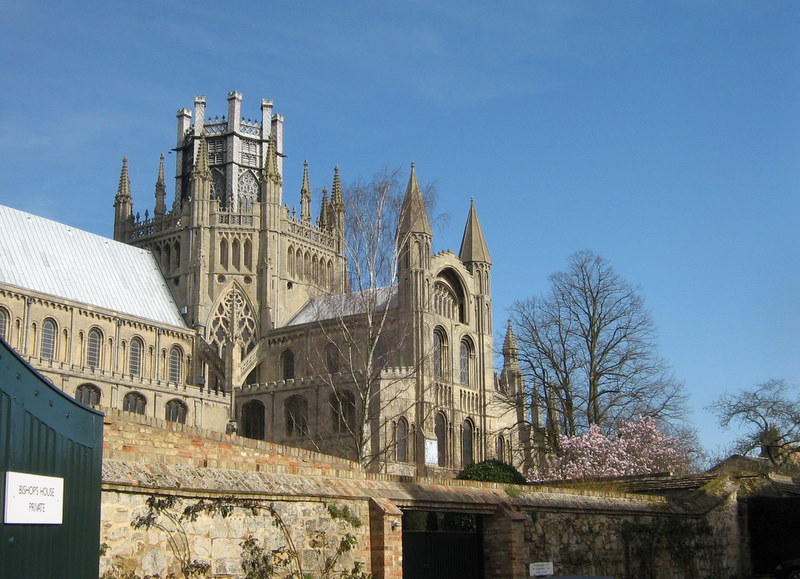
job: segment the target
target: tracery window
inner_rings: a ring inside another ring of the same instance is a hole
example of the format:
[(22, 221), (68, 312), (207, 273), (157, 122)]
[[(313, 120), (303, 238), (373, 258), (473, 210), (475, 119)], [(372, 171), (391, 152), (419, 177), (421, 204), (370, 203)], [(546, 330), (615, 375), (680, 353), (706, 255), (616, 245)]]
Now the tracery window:
[(331, 414), (333, 429), (336, 433), (352, 432), (356, 425), (356, 404), (354, 392), (345, 389), (344, 391), (332, 392), (329, 398), (329, 403), (332, 411)]
[(181, 424), (185, 424), (188, 409), (185, 403), (178, 399), (172, 399), (165, 404), (165, 418), (167, 421), (176, 422)]
[(100, 368), (100, 359), (101, 349), (103, 342), (103, 338), (99, 330), (92, 328), (89, 332), (89, 338), (86, 347), (86, 366), (89, 368)]
[(308, 436), (308, 403), (305, 397), (301, 395), (294, 395), (287, 398), (285, 403), (286, 431), (287, 436)]
[(49, 361), (53, 360), (55, 350), (56, 328), (55, 322), (50, 319), (48, 319), (43, 322), (41, 329), (40, 356), (42, 360)]
[(168, 381), (176, 384), (180, 382), (182, 359), (182, 353), (177, 346), (173, 346), (170, 351), (169, 357), (168, 376)]
[(75, 399), (79, 402), (85, 405), (98, 405), (101, 397), (101, 391), (97, 386), (90, 384), (81, 384), (76, 390)]
[(256, 323), (252, 308), (246, 297), (238, 287), (234, 286), (217, 305), (210, 326), (209, 334), (211, 343), (221, 355), (225, 342), (237, 338), (241, 340), (243, 347), (242, 356), (246, 355), (255, 345), (257, 337), (256, 332)]
[(409, 430), (407, 421), (404, 417), (400, 417), (397, 423), (395, 435), (396, 447), (396, 458), (397, 462), (408, 462), (408, 436)]
[(258, 183), (251, 171), (246, 171), (240, 175), (238, 184), (239, 196), (239, 212), (244, 213), (251, 213), (254, 205), (258, 197), (259, 187)]
[(137, 414), (144, 415), (147, 402), (145, 397), (141, 394), (137, 392), (130, 392), (123, 398), (123, 410)]
[(131, 376), (141, 376), (141, 364), (143, 348), (143, 343), (138, 337), (131, 340), (129, 348), (129, 358), (128, 371)]

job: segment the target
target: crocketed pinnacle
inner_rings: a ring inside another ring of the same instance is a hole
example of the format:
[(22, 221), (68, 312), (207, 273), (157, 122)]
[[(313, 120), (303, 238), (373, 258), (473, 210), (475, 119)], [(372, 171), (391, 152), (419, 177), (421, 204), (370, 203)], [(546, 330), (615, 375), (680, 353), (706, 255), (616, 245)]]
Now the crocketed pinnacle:
[(154, 215), (159, 216), (165, 215), (166, 211), (165, 199), (166, 195), (165, 166), (165, 159), (163, 153), (160, 156), (158, 175), (157, 182), (155, 188), (155, 196), (156, 202), (154, 211)]
[(518, 345), (513, 331), (511, 319), (508, 320), (507, 330), (503, 345), (502, 353), (506, 360), (516, 360), (518, 355)]
[(335, 206), (339, 206), (343, 205), (342, 191), (342, 187), (339, 172), (339, 166), (335, 165), (334, 174), (332, 190), (331, 203)]
[(414, 162), (412, 163), (410, 175), (406, 193), (403, 201), (399, 223), (399, 231), (404, 235), (411, 233), (423, 233), (428, 235), (432, 235), (432, 231), (424, 201), (421, 193), (416, 174)]
[(116, 198), (119, 199), (125, 199), (130, 200), (131, 196), (130, 183), (128, 171), (128, 160), (127, 156), (124, 156), (122, 162), (122, 166)]
[(329, 201), (327, 188), (323, 188), (322, 193), (323, 194), (322, 199), (319, 218), (318, 222), (318, 226), (323, 229), (327, 229), (329, 225), (329, 217), (328, 213), (329, 209)]
[(263, 176), (265, 180), (273, 182), (277, 184), (281, 184), (281, 176), (277, 167), (277, 147), (275, 134), (273, 132), (268, 139), (268, 145), (263, 172)]
[(478, 217), (473, 198), (471, 203), (467, 221), (462, 240), (461, 248), (459, 254), (460, 260), (464, 263), (476, 262), (490, 264), (492, 263), (491, 259), (485, 239)]
[(301, 217), (302, 221), (311, 221), (311, 190), (309, 182), (308, 167), (308, 163), (307, 159), (304, 163), (304, 170), (301, 191)]
[(211, 172), (209, 166), (208, 146), (204, 130), (200, 136), (199, 144), (196, 161), (193, 170), (193, 175), (200, 178), (211, 180)]

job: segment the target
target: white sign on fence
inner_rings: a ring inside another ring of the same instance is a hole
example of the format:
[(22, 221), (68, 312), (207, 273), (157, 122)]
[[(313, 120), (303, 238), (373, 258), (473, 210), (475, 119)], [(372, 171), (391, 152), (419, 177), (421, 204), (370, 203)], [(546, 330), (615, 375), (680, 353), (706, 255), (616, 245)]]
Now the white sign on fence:
[(544, 576), (552, 576), (554, 573), (554, 567), (553, 562), (537, 562), (531, 563), (529, 567), (531, 576), (539, 577)]
[(64, 483), (64, 478), (6, 471), (4, 524), (62, 524), (63, 515)]

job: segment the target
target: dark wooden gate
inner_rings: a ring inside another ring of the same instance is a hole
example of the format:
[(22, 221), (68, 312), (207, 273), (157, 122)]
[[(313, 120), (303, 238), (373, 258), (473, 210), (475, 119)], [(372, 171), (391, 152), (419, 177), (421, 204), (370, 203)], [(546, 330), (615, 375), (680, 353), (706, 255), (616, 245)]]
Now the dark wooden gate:
[[(76, 578), (97, 577), (99, 552), (102, 440), (102, 414), (80, 404), (44, 379), (0, 338), (0, 577), (33, 579), (38, 578)], [(61, 523), (30, 522), (37, 513), (51, 508), (46, 499), (55, 495), (62, 501)], [(64, 489), (53, 493), (50, 488), (31, 481), (61, 480)], [(6, 485), (12, 481), (25, 481), (27, 497), (41, 495), (45, 498), (23, 499), (23, 482)], [(20, 504), (27, 510), (20, 522)], [(6, 507), (10, 505), (15, 514), (8, 516)]]
[(403, 523), (403, 579), (483, 579), (483, 549), (481, 515), (426, 512), (416, 511), (404, 514)]
[(772, 574), (780, 561), (800, 557), (800, 497), (751, 497), (746, 500), (747, 520), (753, 574)]

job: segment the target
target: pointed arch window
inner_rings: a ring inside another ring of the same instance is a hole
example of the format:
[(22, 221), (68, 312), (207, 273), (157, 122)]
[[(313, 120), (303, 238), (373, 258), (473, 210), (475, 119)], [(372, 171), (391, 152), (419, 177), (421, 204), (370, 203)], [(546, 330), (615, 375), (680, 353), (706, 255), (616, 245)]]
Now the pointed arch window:
[(219, 263), (223, 268), (227, 268), (228, 264), (228, 243), (226, 239), (221, 239), (219, 246)]
[(396, 444), (396, 458), (397, 462), (408, 462), (408, 440), (409, 428), (407, 420), (403, 417), (400, 417), (397, 423), (395, 436)]
[(234, 239), (231, 244), (231, 261), (232, 265), (236, 270), (240, 269), (240, 254), (241, 250), (240, 247), (240, 243), (238, 239)]
[(56, 325), (54, 321), (50, 319), (46, 319), (42, 324), (41, 331), (40, 356), (42, 360), (49, 361), (53, 360), (55, 350), (56, 330)]
[(88, 334), (87, 347), (87, 367), (91, 369), (95, 369), (100, 367), (102, 350), (102, 336), (99, 330), (95, 329), (91, 329)]
[(474, 430), (474, 426), (471, 420), (468, 419), (464, 421), (462, 428), (462, 467), (466, 467), (474, 462), (473, 452)]
[(141, 394), (137, 392), (130, 392), (123, 398), (123, 410), (129, 412), (142, 415), (146, 413), (145, 412), (147, 402), (145, 397)]
[(170, 352), (169, 356), (168, 377), (168, 381), (176, 384), (180, 382), (181, 371), (182, 367), (182, 352), (177, 346), (173, 346)]
[(447, 440), (446, 431), (446, 420), (443, 414), (441, 412), (436, 415), (434, 431), (437, 442), (437, 465), (444, 468), (447, 464), (447, 459), (446, 444)]
[(138, 338), (135, 338), (131, 340), (129, 348), (129, 364), (128, 366), (129, 374), (136, 377), (140, 376), (141, 372), (143, 345), (142, 341)]
[(250, 240), (246, 239), (243, 245), (243, 261), (245, 269), (252, 270), (252, 244)]
[(265, 405), (260, 401), (256, 400), (252, 400), (242, 405), (242, 428), (241, 433), (244, 437), (261, 440), (265, 439)]
[(464, 386), (470, 386), (471, 373), (472, 347), (468, 340), (465, 339), (461, 341), (460, 348), (460, 384)]
[(187, 415), (188, 408), (184, 402), (178, 399), (171, 399), (165, 406), (165, 418), (167, 421), (185, 424)]
[(76, 390), (75, 399), (79, 402), (85, 405), (98, 405), (101, 398), (101, 392), (99, 388), (92, 384), (81, 384)]

